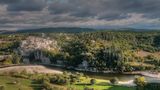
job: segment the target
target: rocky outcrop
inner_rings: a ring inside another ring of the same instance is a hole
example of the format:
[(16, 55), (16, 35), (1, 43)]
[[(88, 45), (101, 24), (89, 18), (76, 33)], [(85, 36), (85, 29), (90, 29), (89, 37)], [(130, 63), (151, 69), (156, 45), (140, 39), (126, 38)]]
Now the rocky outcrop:
[(32, 52), (34, 55), (33, 55), (35, 60), (40, 60), (38, 61), (44, 64), (49, 64), (51, 63), (50, 59), (43, 54), (42, 50), (46, 50), (50, 51), (59, 50), (59, 48), (57, 44), (57, 41), (52, 39), (48, 38), (41, 37), (29, 36), (26, 40), (22, 41), (21, 45), (19, 49), (20, 52), (23, 58), (23, 62), (26, 64), (29, 64), (30, 63), (29, 56)]
[(39, 49), (52, 50), (59, 49), (57, 43), (57, 41), (52, 39), (52, 40), (49, 38), (45, 38), (39, 37), (29, 36), (26, 40), (22, 41), (21, 46), (22, 49), (33, 50)]

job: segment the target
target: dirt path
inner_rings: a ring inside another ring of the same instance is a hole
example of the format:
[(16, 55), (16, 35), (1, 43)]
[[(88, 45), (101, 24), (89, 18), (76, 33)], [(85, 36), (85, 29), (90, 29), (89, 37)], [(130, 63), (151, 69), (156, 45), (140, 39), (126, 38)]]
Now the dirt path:
[(0, 68), (0, 73), (9, 73), (16, 72), (20, 72), (24, 71), (28, 73), (33, 73), (31, 74), (36, 73), (43, 73), (47, 74), (45, 73), (58, 74), (62, 74), (62, 71), (58, 70), (51, 69), (41, 65), (30, 65), (26, 66), (14, 66), (10, 67)]

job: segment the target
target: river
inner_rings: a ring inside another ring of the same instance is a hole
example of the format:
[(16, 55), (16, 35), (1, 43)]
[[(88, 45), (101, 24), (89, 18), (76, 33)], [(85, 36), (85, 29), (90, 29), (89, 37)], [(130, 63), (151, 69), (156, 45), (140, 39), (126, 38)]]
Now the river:
[(133, 80), (137, 77), (141, 76), (145, 77), (146, 81), (149, 82), (160, 82), (160, 78), (149, 77), (147, 76), (140, 75), (136, 74), (138, 75), (133, 74), (135, 75), (131, 74), (125, 74), (111, 73), (105, 73), (107, 74), (103, 73), (84, 73), (87, 75), (93, 78), (101, 79), (108, 80), (113, 79), (111, 78), (117, 77), (119, 80), (124, 82)]
[[(109, 80), (115, 77), (116, 77), (120, 80), (119, 81), (125, 82), (133, 80), (137, 77), (143, 76), (144, 77), (145, 77), (146, 81), (149, 82), (159, 82), (160, 84), (160, 78), (146, 76), (147, 75), (135, 74), (126, 74), (112, 73), (100, 73), (86, 72), (82, 72), (83, 74), (88, 76), (92, 78), (102, 79), (105, 80)], [(55, 67), (54, 66), (50, 67), (50, 68), (62, 71), (62, 72), (65, 71), (74, 72), (78, 72), (80, 71), (70, 70), (66, 70), (64, 67), (63, 69), (61, 68)]]
[[(24, 69), (29, 71), (30, 72), (47, 73), (61, 73), (65, 71), (73, 72), (77, 72), (79, 71), (72, 70), (68, 70), (56, 67), (49, 66), (37, 65), (24, 65), (22, 66), (15, 66), (0, 68), (0, 70), (1, 72), (12, 71), (12, 72), (15, 71), (23, 70)], [(84, 75), (86, 75), (92, 78), (102, 79), (105, 80), (109, 80), (115, 77), (117, 77), (120, 81), (124, 82), (133, 80), (137, 77), (141, 76), (143, 75), (140, 75), (136, 74), (138, 75), (132, 74), (126, 74), (110, 73), (96, 73), (84, 72), (83, 71)], [(144, 76), (146, 79), (146, 81), (151, 82), (160, 82), (160, 78), (156, 78), (145, 76)]]

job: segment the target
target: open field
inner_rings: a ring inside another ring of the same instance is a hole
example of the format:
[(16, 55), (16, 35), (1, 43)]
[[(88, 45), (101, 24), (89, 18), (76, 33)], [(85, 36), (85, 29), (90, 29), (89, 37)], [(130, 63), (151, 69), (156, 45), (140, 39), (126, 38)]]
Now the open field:
[(83, 90), (85, 88), (83, 87), (94, 88), (94, 90), (135, 90), (135, 88), (133, 87), (120, 86), (116, 85), (111, 85), (109, 84), (109, 80), (106, 80), (96, 79), (96, 84), (95, 85), (91, 85), (89, 84), (90, 82), (90, 77), (89, 79), (85, 79), (81, 82), (74, 85), (68, 86), (69, 87), (75, 87), (79, 90)]
[[(18, 78), (13, 77), (9, 76), (0, 76), (0, 85), (3, 85), (5, 88), (5, 90), (41, 90), (42, 88), (42, 84), (39, 84), (33, 81), (33, 80)], [(60, 86), (61, 87), (73, 87), (77, 89), (75, 90), (82, 90), (85, 88), (83, 87), (94, 88), (96, 90), (136, 90), (132, 87), (119, 86), (115, 86), (109, 85), (107, 82), (109, 81), (101, 80), (97, 80), (97, 83), (94, 85), (87, 84), (89, 83), (89, 79), (87, 79), (82, 82), (78, 83), (74, 85)], [(17, 83), (14, 83), (15, 82)]]
[[(24, 79), (20, 79), (8, 76), (0, 76), (0, 85), (3, 85), (5, 89), (6, 90), (34, 90), (33, 87), (35, 85), (33, 85), (31, 80)], [(13, 84), (13, 82), (15, 82), (16, 80), (17, 84)]]

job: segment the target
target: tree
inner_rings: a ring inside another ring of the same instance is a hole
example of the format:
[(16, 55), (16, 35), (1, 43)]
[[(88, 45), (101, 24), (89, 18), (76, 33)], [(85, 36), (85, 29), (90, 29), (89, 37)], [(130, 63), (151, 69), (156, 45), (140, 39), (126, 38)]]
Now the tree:
[(21, 56), (15, 53), (13, 53), (12, 55), (13, 59), (12, 63), (13, 61), (13, 64), (20, 64), (21, 58)]
[(137, 86), (137, 90), (143, 90), (145, 85), (146, 85), (146, 82), (144, 77), (139, 77), (134, 79), (136, 80), (134, 82)]
[(91, 86), (92, 85), (96, 84), (96, 79), (91, 79), (90, 82)]
[(111, 79), (110, 82), (112, 84), (118, 84), (119, 83), (119, 79), (115, 77), (116, 78)]
[(138, 77), (137, 79), (136, 77), (134, 83), (138, 86), (144, 86), (146, 84), (145, 79), (144, 77)]
[(77, 66), (82, 63), (82, 62), (84, 58), (83, 52), (84, 53), (88, 51), (86, 44), (82, 41), (78, 40), (73, 40), (75, 41), (69, 41), (66, 46), (65, 44), (62, 48), (62, 50), (64, 53), (68, 53), (68, 54), (70, 57), (68, 61), (69, 65), (76, 66)]
[(4, 64), (6, 65), (13, 64), (12, 62), (13, 58), (11, 57), (9, 57), (5, 59), (3, 63)]

